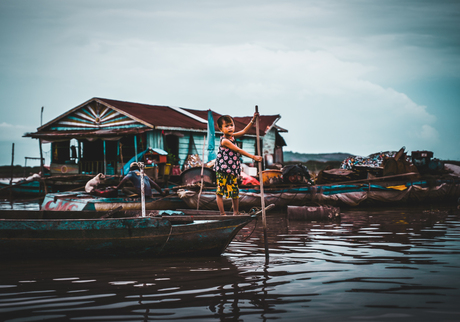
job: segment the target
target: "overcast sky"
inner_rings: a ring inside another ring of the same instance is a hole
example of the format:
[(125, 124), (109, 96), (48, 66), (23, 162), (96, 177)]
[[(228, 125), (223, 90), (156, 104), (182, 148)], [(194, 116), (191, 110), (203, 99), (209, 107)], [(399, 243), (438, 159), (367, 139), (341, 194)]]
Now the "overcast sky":
[[(167, 105), (204, 110), (211, 109), (219, 113), (240, 116), (252, 115), (256, 104), (262, 114), (281, 114), (280, 126), (287, 129), (285, 151), (308, 153), (344, 152), (365, 156), (379, 151), (398, 150), (405, 145), (406, 151), (431, 150), (436, 158), (460, 160), (460, 1), (386, 0), (347, 1), (341, 0), (228, 1), (82, 0), (56, 0), (44, 1), (0, 0), (0, 146), (3, 152), (0, 156), (0, 165), (11, 165), (11, 147), (15, 142), (15, 164), (24, 164), (24, 157), (39, 157), (38, 140), (21, 137), (26, 132), (34, 132), (40, 125), (40, 110), (44, 105), (43, 124), (93, 97), (99, 97), (157, 105)], [(49, 158), (49, 145), (45, 145), (45, 153)]]

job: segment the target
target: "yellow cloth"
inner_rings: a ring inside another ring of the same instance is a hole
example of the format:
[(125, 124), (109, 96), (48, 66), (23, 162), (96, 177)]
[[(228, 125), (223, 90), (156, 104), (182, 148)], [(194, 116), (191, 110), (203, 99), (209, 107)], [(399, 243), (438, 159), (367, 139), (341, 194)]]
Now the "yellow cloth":
[(389, 186), (386, 188), (397, 190), (402, 191), (407, 189), (407, 186), (405, 185), (398, 185), (394, 186)]

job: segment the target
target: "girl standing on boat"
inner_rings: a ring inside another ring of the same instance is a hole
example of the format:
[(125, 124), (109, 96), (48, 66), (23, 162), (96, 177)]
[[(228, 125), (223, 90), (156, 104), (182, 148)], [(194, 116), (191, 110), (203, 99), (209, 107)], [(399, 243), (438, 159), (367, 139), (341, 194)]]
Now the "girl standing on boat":
[(239, 192), (237, 180), (241, 171), (240, 160), (241, 154), (258, 162), (262, 161), (262, 157), (250, 154), (237, 146), (236, 143), (235, 138), (241, 137), (249, 131), (259, 114), (256, 111), (251, 121), (244, 129), (238, 132), (235, 132), (235, 126), (233, 118), (228, 115), (221, 116), (217, 121), (218, 128), (223, 134), (220, 140), (220, 144), (215, 163), (214, 169), (216, 172), (216, 179), (217, 183), (216, 198), (218, 207), (221, 215), (225, 215), (223, 200), (224, 195), (228, 198), (232, 199), (233, 212), (234, 216), (239, 214)]

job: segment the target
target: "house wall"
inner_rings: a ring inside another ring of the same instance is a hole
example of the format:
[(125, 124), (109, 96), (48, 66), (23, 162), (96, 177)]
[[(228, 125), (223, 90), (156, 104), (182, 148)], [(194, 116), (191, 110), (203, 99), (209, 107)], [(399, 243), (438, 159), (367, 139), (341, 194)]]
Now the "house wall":
[[(207, 142), (203, 132), (176, 131), (178, 138), (178, 152), (179, 164), (181, 168), (184, 164), (189, 154), (198, 154), (201, 160), (203, 157), (203, 144), (205, 149), (204, 154), (204, 161), (209, 163), (208, 157)], [(79, 158), (80, 170), (83, 173), (91, 173), (106, 172), (104, 168), (103, 141), (86, 142), (85, 139), (79, 143), (81, 146), (99, 144), (100, 148), (96, 149), (98, 153), (95, 154), (94, 158), (89, 158), (88, 153), (83, 153), (84, 160)], [(106, 141), (106, 160), (107, 174), (111, 168), (116, 168), (116, 173), (121, 174), (121, 164), (119, 159), (120, 150), (119, 141)], [(165, 145), (164, 139), (165, 137), (160, 130), (154, 130), (146, 133), (145, 139), (147, 147), (164, 149)], [(262, 150), (264, 155), (269, 155), (274, 157), (275, 149), (275, 131), (270, 131), (262, 141)], [(134, 145), (132, 136), (123, 137), (123, 161), (124, 165), (134, 153)], [(239, 145), (244, 150), (251, 154), (256, 155), (255, 137), (244, 137), (236, 140), (240, 143)], [(57, 159), (51, 163), (56, 163), (61, 168), (63, 164), (68, 164), (70, 158), (68, 142), (65, 142), (65, 149), (66, 155), (59, 163)], [(215, 153), (217, 154), (219, 147), (221, 134), (217, 133), (215, 139)], [(254, 163), (252, 159), (242, 156), (242, 162), (247, 164)], [(144, 151), (144, 145), (138, 144), (138, 152)], [(190, 149), (190, 137), (193, 137), (193, 143)], [(57, 144), (53, 151), (58, 151)], [(89, 172), (88, 167), (94, 170)], [(93, 169), (96, 163), (97, 169)], [(83, 151), (83, 149), (78, 150)]]
[(165, 150), (164, 149), (164, 144), (163, 139), (162, 132), (158, 130), (155, 130), (147, 132), (147, 147), (157, 148)]
[[(204, 145), (204, 161), (209, 162), (208, 158), (207, 141), (202, 133), (183, 132), (184, 136), (179, 138), (179, 156), (180, 160), (179, 163), (182, 168), (189, 154), (198, 154), (201, 160), (203, 157), (203, 143)], [(242, 142), (242, 149), (246, 151), (251, 154), (255, 154), (255, 138), (242, 138), (237, 140)], [(220, 143), (220, 136), (222, 135), (217, 134), (215, 138), (215, 153), (217, 153)], [(244, 156), (243, 157), (243, 163), (252, 163), (253, 160)], [(189, 147), (190, 135), (192, 135), (194, 143), (191, 148)]]
[(263, 144), (262, 142), (263, 150), (262, 148), (266, 166), (272, 166), (275, 161), (275, 155), (276, 131), (273, 127), (263, 138)]

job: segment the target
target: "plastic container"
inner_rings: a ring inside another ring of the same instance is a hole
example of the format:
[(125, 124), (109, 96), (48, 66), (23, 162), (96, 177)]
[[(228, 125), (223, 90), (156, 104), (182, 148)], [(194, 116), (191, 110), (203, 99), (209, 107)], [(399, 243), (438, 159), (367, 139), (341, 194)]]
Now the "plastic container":
[(264, 170), (263, 172), (262, 170), (262, 175), (263, 183), (266, 184), (275, 184), (282, 183), (282, 172), (279, 170)]

